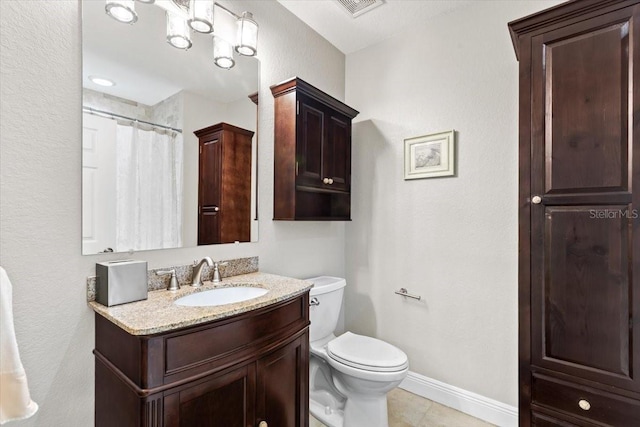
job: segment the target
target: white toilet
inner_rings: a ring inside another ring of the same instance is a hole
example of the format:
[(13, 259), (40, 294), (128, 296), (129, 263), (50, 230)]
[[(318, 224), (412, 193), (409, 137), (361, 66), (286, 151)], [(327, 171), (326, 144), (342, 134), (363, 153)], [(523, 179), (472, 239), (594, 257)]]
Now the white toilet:
[(333, 333), (336, 327), (343, 299), (345, 279), (335, 277), (323, 276), (305, 279), (315, 284), (310, 293), (310, 411), (313, 416), (329, 427), (388, 427), (387, 400), (386, 393), (398, 386), (408, 373), (408, 359), (405, 353), (392, 345), (380, 340), (347, 332), (337, 337)]

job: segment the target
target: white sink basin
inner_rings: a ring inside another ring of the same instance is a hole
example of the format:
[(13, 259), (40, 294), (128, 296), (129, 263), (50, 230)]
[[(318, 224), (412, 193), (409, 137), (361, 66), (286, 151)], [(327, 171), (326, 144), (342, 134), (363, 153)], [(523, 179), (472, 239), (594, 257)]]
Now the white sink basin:
[(198, 292), (180, 298), (175, 301), (176, 305), (193, 307), (198, 306), (216, 306), (241, 302), (259, 297), (265, 295), (268, 291), (267, 289), (252, 287), (227, 287)]

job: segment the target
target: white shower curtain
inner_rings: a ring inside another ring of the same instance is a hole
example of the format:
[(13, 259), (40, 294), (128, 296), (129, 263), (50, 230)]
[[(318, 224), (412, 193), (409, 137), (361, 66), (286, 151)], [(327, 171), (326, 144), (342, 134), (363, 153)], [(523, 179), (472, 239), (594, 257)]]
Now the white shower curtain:
[(182, 179), (183, 149), (182, 135), (171, 131), (163, 132), (143, 129), (138, 123), (127, 125), (119, 123), (117, 127), (116, 172), (117, 215), (116, 252), (122, 251), (180, 247), (182, 243)]

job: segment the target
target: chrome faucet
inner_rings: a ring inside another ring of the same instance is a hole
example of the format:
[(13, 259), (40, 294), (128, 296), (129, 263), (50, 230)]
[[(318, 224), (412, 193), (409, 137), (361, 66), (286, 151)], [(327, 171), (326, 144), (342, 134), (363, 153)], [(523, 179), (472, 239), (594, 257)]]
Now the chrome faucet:
[(214, 265), (214, 264), (211, 258), (207, 256), (202, 259), (199, 263), (194, 261), (194, 262), (191, 287), (198, 287), (202, 286), (201, 279), (202, 270), (205, 263), (210, 267)]

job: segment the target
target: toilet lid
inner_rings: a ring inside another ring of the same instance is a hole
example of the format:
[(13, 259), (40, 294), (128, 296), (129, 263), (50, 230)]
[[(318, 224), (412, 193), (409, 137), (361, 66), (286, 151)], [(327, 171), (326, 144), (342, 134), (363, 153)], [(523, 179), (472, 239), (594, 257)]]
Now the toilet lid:
[(405, 353), (392, 345), (377, 339), (347, 332), (342, 335), (330, 341), (327, 346), (327, 350), (330, 357), (337, 361), (356, 368), (373, 371), (399, 371), (405, 369), (408, 365), (408, 360)]

